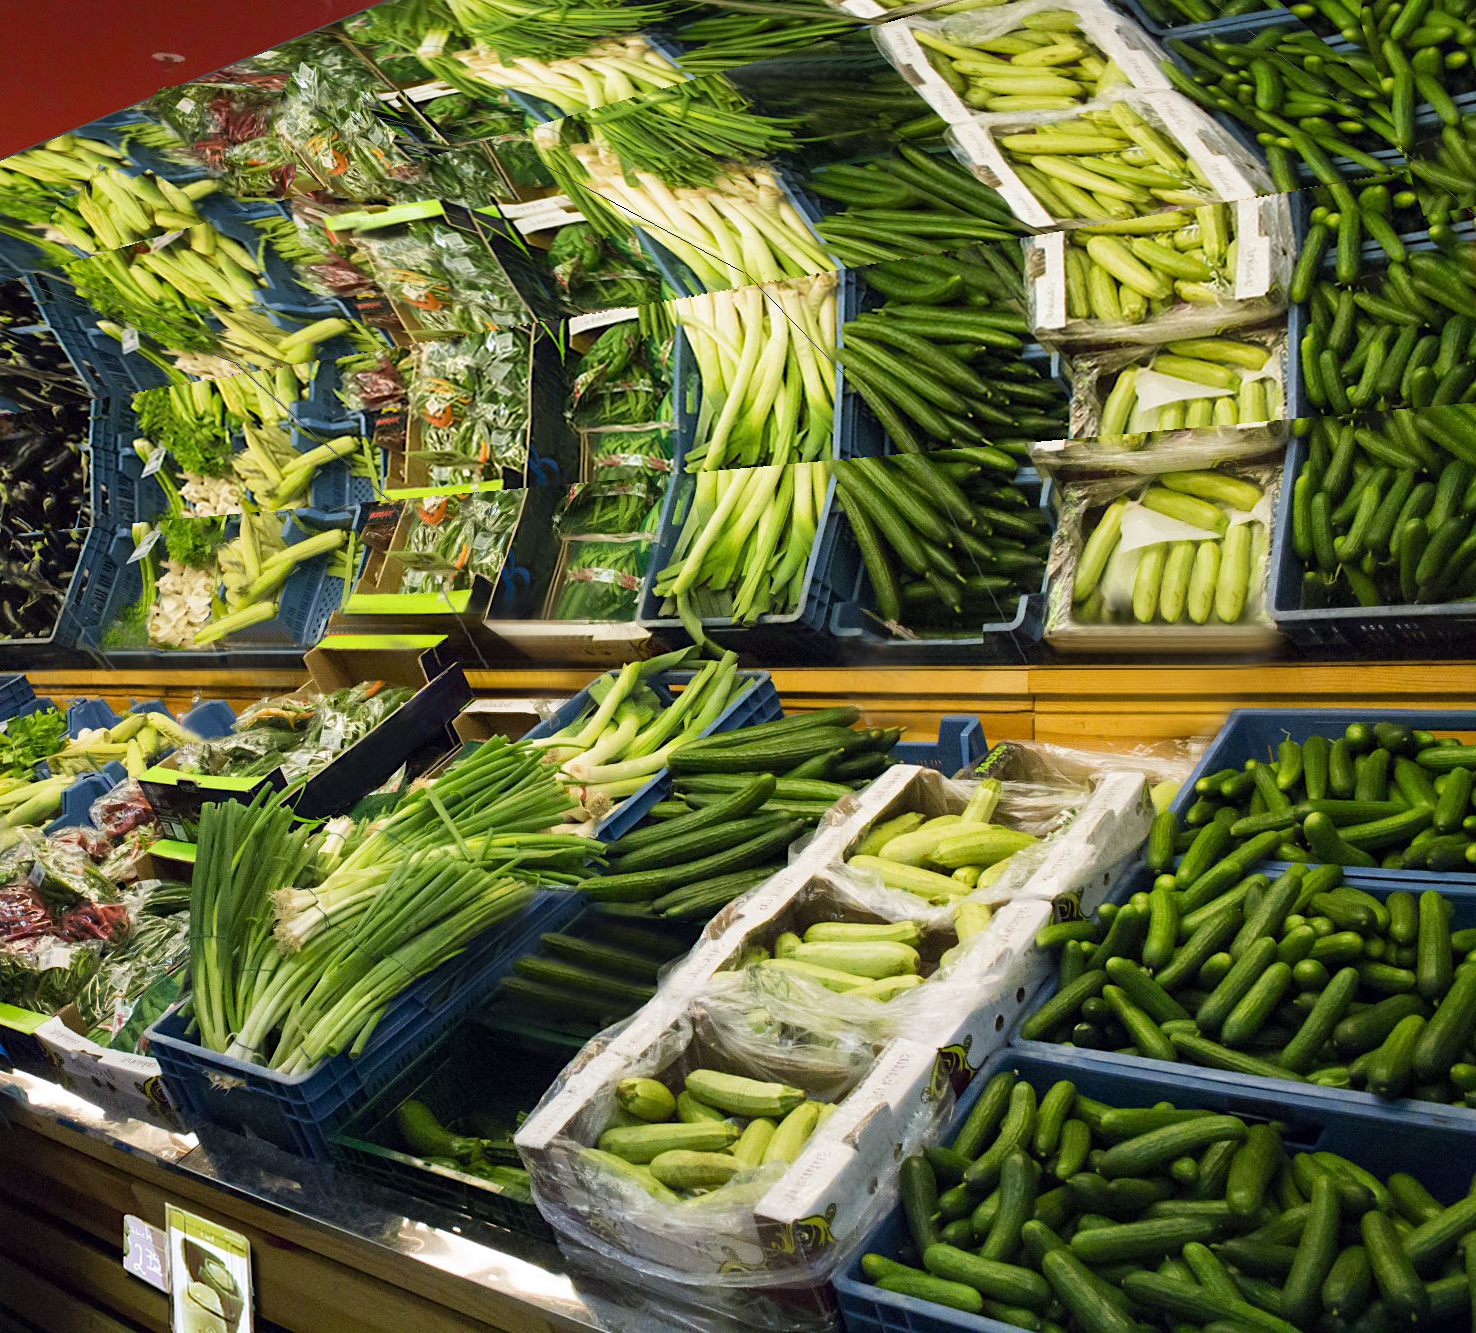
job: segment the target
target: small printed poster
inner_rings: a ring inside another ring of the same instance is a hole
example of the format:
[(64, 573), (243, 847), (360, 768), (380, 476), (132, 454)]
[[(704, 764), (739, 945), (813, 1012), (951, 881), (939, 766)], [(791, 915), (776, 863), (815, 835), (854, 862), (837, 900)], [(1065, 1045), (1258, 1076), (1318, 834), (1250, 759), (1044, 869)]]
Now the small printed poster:
[(166, 1209), (169, 1258), (172, 1333), (249, 1333), (254, 1326), (252, 1311), (249, 1243), (242, 1234), (187, 1212), (170, 1203)]

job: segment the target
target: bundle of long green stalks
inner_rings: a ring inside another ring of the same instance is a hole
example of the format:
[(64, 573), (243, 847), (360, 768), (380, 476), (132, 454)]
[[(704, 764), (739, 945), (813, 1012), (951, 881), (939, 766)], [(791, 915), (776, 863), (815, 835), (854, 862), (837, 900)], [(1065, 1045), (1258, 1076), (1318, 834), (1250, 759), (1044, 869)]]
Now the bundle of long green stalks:
[(663, 615), (674, 609), (688, 635), (698, 644), (709, 643), (703, 620), (727, 620), (739, 625), (753, 624), (761, 615), (789, 613), (797, 609), (829, 490), (830, 462), (815, 462), (698, 472), (693, 485), (694, 493), (673, 553), (656, 578), (654, 590), (664, 600)]
[(210, 804), (202, 813), (191, 899), (191, 1012), (201, 1045), (234, 1058), (298, 1075), (339, 1053), (361, 1054), (390, 1003), (411, 983), (460, 952), (483, 931), (525, 909), (537, 884), (572, 884), (598, 845), (578, 837), (542, 832), (563, 819), (570, 804), (563, 782), (532, 748), (498, 738), (487, 742), (433, 784), (416, 790), (382, 827), (341, 844), (332, 833), (298, 821), (280, 794), (263, 794), (251, 803)]
[(669, 756), (679, 746), (702, 735), (733, 704), (755, 685), (753, 679), (736, 677), (736, 654), (728, 653), (719, 661), (705, 662), (671, 705), (665, 705), (650, 686), (660, 673), (696, 665), (697, 653), (687, 648), (624, 667), (618, 672), (608, 672), (589, 686), (591, 706), (558, 733), (527, 743), (540, 749), (549, 763), (556, 765), (581, 805), (580, 818), (599, 821), (666, 767)]
[(834, 413), (836, 322), (836, 279), (831, 273), (766, 285), (705, 294), (673, 305), (701, 373), (702, 393), (695, 442), (683, 460), (687, 472), (817, 460), (830, 455)]

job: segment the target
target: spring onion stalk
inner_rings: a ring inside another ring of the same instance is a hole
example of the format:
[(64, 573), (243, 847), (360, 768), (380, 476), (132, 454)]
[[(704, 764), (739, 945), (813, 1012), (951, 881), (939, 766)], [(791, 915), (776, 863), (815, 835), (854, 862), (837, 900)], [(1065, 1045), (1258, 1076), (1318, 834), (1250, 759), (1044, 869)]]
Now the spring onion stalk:
[(790, 613), (798, 607), (829, 488), (829, 462), (822, 460), (788, 465), (699, 472), (690, 484), (693, 497), (671, 558), (658, 575), (654, 591), (665, 600), (664, 613), (676, 612), (690, 636), (701, 645), (709, 642), (702, 622), (711, 618), (749, 625), (762, 615)]
[(348, 838), (297, 822), (278, 794), (263, 794), (250, 804), (208, 805), (202, 816), (192, 894), (190, 1007), (201, 1043), (231, 1057), (295, 1075), (342, 1051), (360, 1054), (390, 1002), (411, 982), (462, 950), (481, 932), (525, 908), (538, 882), (573, 883), (596, 846), (581, 838), (542, 832), (564, 820), (571, 804), (559, 778), (531, 748), (496, 738), (455, 765), (433, 784), (416, 790), (380, 828)]
[(470, 76), (489, 86), (535, 96), (552, 103), (566, 114), (593, 109), (682, 82), (685, 76), (649, 46), (639, 35), (599, 43), (576, 56), (555, 60), (540, 60), (528, 56), (506, 59), (484, 48), (458, 53), (457, 58)]
[(627, 4), (620, 0), (596, 0), (582, 4), (566, 0), (552, 6), (545, 0), (443, 0), (450, 22), (504, 57), (532, 56), (543, 60), (576, 55), (596, 41), (641, 30), (661, 21), (666, 12), (662, 3)]
[(706, 732), (753, 684), (736, 676), (736, 655), (726, 654), (720, 662), (704, 662), (670, 705), (665, 705), (648, 684), (657, 674), (695, 662), (696, 653), (688, 649), (626, 666), (601, 677), (590, 686), (591, 707), (558, 732), (529, 744), (539, 747), (550, 764), (559, 766), (588, 819), (598, 820), (666, 767), (669, 754), (679, 745)]
[[(640, 226), (689, 267), (708, 292), (835, 270), (836, 262), (824, 252), (801, 215), (785, 197), (772, 173), (766, 167), (716, 167), (701, 186), (673, 188), (653, 172), (628, 169), (606, 143), (595, 141), (567, 145), (564, 150), (582, 172), (580, 187), (605, 203), (628, 226)], [(541, 151), (546, 135), (536, 137)]]
[(684, 460), (689, 472), (817, 460), (830, 453), (834, 413), (836, 334), (836, 282), (833, 275), (823, 274), (763, 286), (703, 295), (673, 304), (698, 365), (703, 390), (694, 445)]

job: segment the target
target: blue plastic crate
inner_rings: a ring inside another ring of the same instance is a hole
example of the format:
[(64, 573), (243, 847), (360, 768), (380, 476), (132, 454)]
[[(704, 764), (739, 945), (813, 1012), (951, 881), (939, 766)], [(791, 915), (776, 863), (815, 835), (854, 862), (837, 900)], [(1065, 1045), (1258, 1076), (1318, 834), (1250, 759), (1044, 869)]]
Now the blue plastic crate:
[[(383, 449), (375, 449), (379, 462), (379, 474), (376, 479), (355, 475), (345, 461), (333, 462), (319, 469), (312, 480), (311, 491), (312, 508), (326, 513), (341, 514), (355, 510), (359, 505), (372, 504), (383, 499), (387, 461)], [(323, 429), (312, 430), (311, 434), (295, 426), (291, 431), (292, 446), (300, 455), (336, 436)], [(344, 429), (340, 434), (357, 433)]]
[(50, 261), (39, 247), (25, 240), (7, 235), (0, 235), (0, 281), (17, 279), (27, 274), (50, 266)]
[(327, 1161), (330, 1136), (354, 1111), (394, 1079), (492, 991), (516, 958), (532, 949), (541, 933), (560, 929), (585, 903), (579, 893), (543, 890), (521, 914), (488, 930), (459, 955), (416, 982), (392, 1003), (358, 1058), (344, 1053), (324, 1061), (307, 1074), (287, 1076), (207, 1050), (185, 1037), (189, 1022), (174, 1008), (148, 1030), (149, 1054), (158, 1060), (169, 1098), (189, 1123), (206, 1123), (264, 1139), (290, 1152)]
[(303, 398), (293, 409), (293, 420), (302, 428), (330, 438), (334, 435), (352, 433), (372, 439), (378, 413), (370, 411), (351, 411), (337, 395), (342, 383), (342, 372), (335, 358), (321, 358), (315, 362), (312, 377)]
[(97, 581), (104, 576), (109, 533), (94, 526), (86, 531), (52, 630), (47, 635), (26, 639), (0, 637), (0, 660), (28, 666), (41, 664), (42, 659), (49, 660), (78, 645), (81, 626), (79, 610)]
[(144, 476), (145, 463), (132, 446), (138, 435), (136, 414), (129, 393), (94, 400), (90, 413), (89, 436), (92, 454), (91, 477), (91, 500), (95, 523), (112, 528), (153, 520), (166, 515), (168, 506), (164, 490), (154, 475)]
[(951, 777), (973, 768), (986, 753), (988, 746), (983, 725), (979, 718), (968, 715), (947, 715), (940, 719), (938, 740), (921, 742), (901, 741), (894, 748), (891, 755), (900, 763), (930, 768)]
[[(1277, 512), (1271, 549), (1268, 606), (1279, 630), (1297, 647), (1316, 650), (1336, 650), (1369, 660), (1467, 656), (1476, 637), (1476, 602), (1460, 601), (1435, 604), (1397, 604), (1373, 607), (1349, 606), (1307, 610), (1302, 607), (1302, 578), (1306, 567), (1292, 540), (1292, 504), (1283, 502)], [(1305, 439), (1291, 440), (1282, 479), (1282, 495), (1288, 496), (1309, 455)]]
[(63, 794), (60, 812), (43, 830), (48, 836), (71, 828), (92, 827), (90, 812), (93, 804), (127, 778), (127, 771), (121, 763), (109, 762), (95, 773), (84, 774), (76, 778)]
[[(852, 531), (843, 516), (834, 549), (832, 583), (848, 591), (838, 594), (831, 616), (830, 631), (850, 660), (895, 665), (955, 665), (985, 662), (998, 664), (1031, 662), (1041, 655), (1048, 577), (1043, 569), (1039, 591), (1007, 599), (999, 605), (1000, 619), (982, 624), (978, 634), (948, 638), (897, 639), (884, 632), (876, 615), (875, 598)], [(1038, 505), (1042, 510), (1051, 511), (1051, 482), (1041, 483), (1035, 471), (1023, 468), (1014, 480), (1021, 486), (1039, 486)]]
[(36, 700), (34, 690), (26, 676), (22, 674), (0, 675), (0, 721), (4, 721), (29, 711), (26, 706)]
[[(1157, 1060), (1019, 1038), (1019, 1024), (1010, 1036), (1014, 1049), (1046, 1059), (1066, 1060), (1112, 1069), (1148, 1069), (1165, 1078), (1184, 1077), (1253, 1090), (1269, 1098), (1290, 1086), (1314, 1099), (1337, 1107), (1399, 1115), (1411, 1131), (1431, 1126), (1450, 1127), (1476, 1137), (1476, 1109), (1409, 1099), (1391, 1102), (1360, 1090), (1326, 1087), (1289, 1080), (1263, 1078), (1207, 1068), (1185, 1062)], [(1451, 909), (1451, 929), (1464, 929), (1476, 925), (1476, 884), (1439, 886)], [(1425, 885), (1402, 884), (1396, 880), (1372, 878), (1367, 870), (1345, 871), (1343, 882), (1382, 900), (1400, 889), (1422, 891)], [(1141, 865), (1120, 879), (1111, 889), (1106, 900), (1120, 904), (1137, 892), (1150, 890), (1155, 875)], [(1021, 1017), (1021, 1023), (1057, 992), (1053, 978), (1042, 987)]]
[[(1228, 767), (1241, 767), (1246, 759), (1274, 760), (1276, 748), (1287, 737), (1302, 742), (1315, 733), (1337, 738), (1349, 723), (1384, 721), (1442, 733), (1463, 733), (1476, 739), (1476, 710), (1387, 710), (1305, 707), (1292, 709), (1235, 709), (1172, 800), (1170, 807), (1181, 815), (1197, 798), (1193, 788), (1198, 779)], [(1476, 884), (1476, 866), (1469, 872), (1437, 872), (1374, 868), (1355, 868), (1359, 877), (1419, 889), (1450, 884)], [(1264, 867), (1269, 874), (1278, 874), (1287, 867), (1285, 862), (1270, 862)]]
[[(994, 1074), (1011, 1069), (1041, 1092), (1061, 1079), (1071, 1079), (1080, 1094), (1113, 1106), (1146, 1107), (1165, 1100), (1183, 1109), (1207, 1109), (1237, 1115), (1249, 1121), (1277, 1121), (1282, 1127), (1282, 1141), (1293, 1151), (1330, 1151), (1363, 1165), (1382, 1179), (1395, 1172), (1410, 1172), (1442, 1203), (1453, 1203), (1467, 1193), (1476, 1167), (1476, 1137), (1447, 1125), (1423, 1126), (1414, 1134), (1404, 1114), (1391, 1108), (1336, 1106), (1294, 1084), (1278, 1085), (1274, 1095), (1230, 1085), (1185, 1079), (1182, 1067), (1173, 1067), (1171, 1077), (1147, 1068), (1115, 1069), (1051, 1058), (1011, 1047), (991, 1057), (958, 1104), (951, 1125), (959, 1125)], [(864, 1279), (859, 1258), (869, 1251), (894, 1257), (907, 1242), (907, 1229), (899, 1207), (871, 1232), (835, 1284), (846, 1333), (1019, 1333), (1015, 1326), (881, 1290)]]
[(136, 353), (125, 353), (120, 343), (97, 328), (97, 313), (80, 297), (64, 275), (53, 271), (30, 273), (23, 279), (47, 324), (91, 397), (103, 397), (166, 385), (168, 379), (156, 365)]
[(272, 246), (264, 243), (263, 234), (253, 223), (270, 217), (287, 218), (291, 215), (285, 205), (266, 201), (250, 205), (235, 204), (232, 200), (232, 209), (218, 213), (211, 220), (216, 229), (240, 243), (259, 258), (262, 284), (255, 297), (265, 309), (302, 322), (336, 316), (350, 319), (355, 317), (353, 310), (342, 300), (312, 292), (299, 281), (295, 267)]
[[(780, 701), (768, 671), (739, 671), (736, 678), (749, 682), (749, 687), (736, 701), (732, 702), (702, 734), (709, 735), (776, 720), (783, 716)], [(671, 786), (668, 772), (663, 769), (596, 826), (594, 836), (606, 842), (614, 841), (638, 823), (653, 806), (667, 796)], [(538, 726), (529, 731), (523, 739), (532, 740), (553, 735), (577, 719), (592, 704), (587, 688), (575, 695)], [(670, 671), (657, 674), (646, 683), (667, 706), (675, 699), (671, 686), (690, 682), (695, 673), (690, 671)]]
[[(754, 626), (738, 627), (728, 618), (707, 618), (702, 623), (711, 640), (724, 646), (761, 655), (772, 654), (823, 656), (834, 650), (828, 633), (831, 608), (840, 589), (834, 581), (832, 555), (838, 532), (838, 509), (831, 480), (797, 608), (793, 613), (762, 615)], [(673, 443), (673, 473), (663, 499), (657, 538), (639, 596), (637, 623), (681, 643), (690, 639), (678, 618), (661, 614), (661, 600), (654, 592), (655, 580), (674, 549), (695, 488), (693, 474), (680, 470), (694, 442), (701, 394), (699, 371), (679, 324), (675, 340), (672, 383), (676, 422)], [(832, 434), (832, 457), (843, 457), (842, 414), (837, 409)], [(835, 363), (835, 399), (839, 405), (842, 388), (840, 362)], [(843, 302), (837, 301), (837, 322), (843, 321)]]

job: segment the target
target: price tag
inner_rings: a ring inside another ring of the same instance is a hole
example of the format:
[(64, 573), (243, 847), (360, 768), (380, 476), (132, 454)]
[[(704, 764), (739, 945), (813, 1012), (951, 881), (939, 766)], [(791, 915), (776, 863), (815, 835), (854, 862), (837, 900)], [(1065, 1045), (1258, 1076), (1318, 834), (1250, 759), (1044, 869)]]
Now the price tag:
[(177, 104), (177, 110), (183, 114), (188, 114), (194, 111), (197, 105), (193, 98), (185, 97), (179, 100)]
[(136, 352), (140, 344), (140, 336), (138, 330), (130, 326), (124, 326), (121, 345), (125, 354)]
[(224, 1330), (228, 1333), (250, 1333), (254, 1327), (249, 1242), (238, 1232), (189, 1213), (173, 1204), (166, 1205), (172, 1333), (201, 1333), (205, 1330)]
[(136, 563), (146, 558), (161, 537), (161, 528), (154, 527), (136, 544), (135, 549), (129, 559), (128, 564)]
[(574, 335), (617, 323), (636, 319), (638, 314), (637, 309), (633, 307), (627, 307), (591, 312), (571, 318), (568, 324), (570, 334)]
[(141, 476), (145, 478), (152, 476), (162, 468), (166, 460), (168, 452), (165, 448), (157, 447), (150, 454), (143, 468)]
[(166, 1294), (170, 1291), (170, 1273), (168, 1240), (165, 1232), (132, 1215), (124, 1215), (124, 1243), (123, 1266), (125, 1270)]

